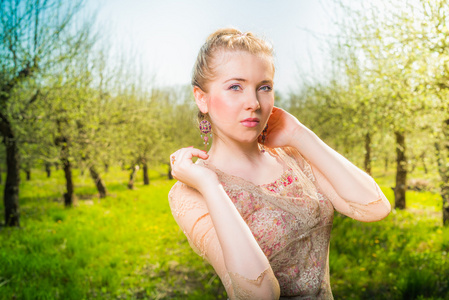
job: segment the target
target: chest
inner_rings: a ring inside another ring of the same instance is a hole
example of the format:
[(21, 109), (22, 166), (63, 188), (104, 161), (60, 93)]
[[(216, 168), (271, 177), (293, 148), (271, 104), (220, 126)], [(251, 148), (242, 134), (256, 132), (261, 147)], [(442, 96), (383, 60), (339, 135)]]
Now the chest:
[(262, 250), (268, 258), (286, 247), (291, 243), (300, 239), (304, 240), (313, 232), (332, 225), (333, 217), (333, 207), (330, 201), (326, 197), (316, 190), (312, 194), (311, 192), (305, 193), (294, 177), (287, 176), (275, 183), (263, 186), (250, 190), (233, 190), (225, 187), (226, 191), (253, 234)]

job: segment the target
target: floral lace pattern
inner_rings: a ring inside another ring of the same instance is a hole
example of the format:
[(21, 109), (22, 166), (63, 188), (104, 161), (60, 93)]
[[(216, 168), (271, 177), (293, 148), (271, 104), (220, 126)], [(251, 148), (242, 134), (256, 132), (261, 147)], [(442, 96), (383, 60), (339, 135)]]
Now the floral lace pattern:
[[(300, 175), (294, 169), (290, 168), (275, 182), (262, 185), (255, 185), (236, 176), (229, 175), (210, 165), (205, 160), (201, 164), (215, 171), (226, 192), (247, 224), (262, 250), (267, 257), (280, 286), (281, 296), (290, 296), (313, 297), (309, 299), (333, 299), (329, 282), (328, 251), (334, 211), (332, 204), (323, 194), (316, 189), (312, 191), (305, 191), (304, 185), (299, 181)], [(305, 176), (301, 177), (314, 181), (312, 173), (304, 172)], [(307, 162), (302, 162), (304, 166), (308, 166)]]
[(298, 177), (293, 174), (293, 171), (290, 167), (280, 178), (275, 181), (271, 183), (265, 184), (260, 186), (274, 193), (276, 193), (282, 196), (294, 196), (293, 195), (289, 195), (284, 191), (288, 191), (287, 186), (291, 184), (295, 181), (298, 181)]

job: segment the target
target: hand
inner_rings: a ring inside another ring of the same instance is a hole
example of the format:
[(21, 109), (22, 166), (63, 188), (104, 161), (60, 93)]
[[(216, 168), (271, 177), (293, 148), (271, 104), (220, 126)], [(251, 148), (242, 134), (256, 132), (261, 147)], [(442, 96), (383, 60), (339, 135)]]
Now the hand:
[(201, 159), (206, 159), (210, 156), (206, 152), (192, 147), (186, 147), (178, 150), (170, 155), (170, 161), (172, 170), (172, 174), (175, 179), (182, 182), (191, 187), (196, 189), (201, 192), (202, 187), (206, 186), (210, 184), (210, 180), (216, 180), (218, 183), (218, 178), (215, 172), (207, 168), (193, 163), (192, 158), (197, 157)]
[[(306, 128), (303, 124), (298, 121), (297, 118), (292, 115), (281, 108), (274, 107), (268, 121), (268, 129), (266, 134), (265, 145), (270, 148), (290, 146), (294, 145), (293, 141), (297, 138), (299, 132), (305, 128)], [(259, 137), (259, 142), (262, 142), (260, 135)]]

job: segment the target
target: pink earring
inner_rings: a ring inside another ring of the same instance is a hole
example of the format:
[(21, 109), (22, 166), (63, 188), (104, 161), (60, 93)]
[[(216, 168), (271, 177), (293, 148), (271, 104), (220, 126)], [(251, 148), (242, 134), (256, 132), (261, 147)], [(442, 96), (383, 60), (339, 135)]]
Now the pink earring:
[(203, 137), (204, 142), (203, 142), (205, 146), (205, 150), (207, 150), (207, 145), (209, 145), (209, 136), (212, 137), (212, 135), (211, 133), (208, 137), (207, 134), (209, 134), (211, 131), (211, 124), (210, 122), (206, 120), (202, 120), (199, 125), (199, 128), (202, 134), (201, 135), (202, 139)]
[(267, 124), (262, 132), (261, 137), (262, 142), (261, 145), (261, 153), (264, 153), (265, 151), (264, 145), (267, 133), (268, 126)]

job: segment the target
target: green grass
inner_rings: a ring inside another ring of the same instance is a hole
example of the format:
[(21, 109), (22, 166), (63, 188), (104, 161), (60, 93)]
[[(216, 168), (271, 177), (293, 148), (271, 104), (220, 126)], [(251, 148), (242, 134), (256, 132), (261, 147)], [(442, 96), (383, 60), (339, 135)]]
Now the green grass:
[[(191, 250), (184, 236), (175, 223), (168, 207), (167, 194), (174, 182), (160, 177), (161, 169), (150, 173), (151, 186), (144, 186), (138, 181), (135, 190), (128, 190), (126, 184), (128, 173), (115, 169), (104, 175), (110, 196), (100, 201), (95, 195), (96, 191), (87, 173), (81, 175), (75, 170), (76, 193), (78, 198), (76, 207), (69, 209), (63, 207), (61, 196), (64, 190), (64, 181), (62, 171), (55, 172), (49, 180), (42, 172), (34, 170), (31, 181), (22, 181), (20, 194), (21, 228), (0, 228), (0, 299), (227, 299), (223, 287), (211, 268)], [(362, 223), (336, 214), (330, 248), (330, 264), (331, 284), (335, 299), (449, 299), (449, 228), (443, 228), (441, 220), (441, 197), (429, 192), (407, 192), (407, 211), (394, 211), (384, 221), (373, 223)], [(387, 173), (384, 177), (379, 170), (374, 175), (387, 197), (392, 200), (393, 173)]]
[(110, 196), (100, 201), (95, 195), (95, 189), (89, 178), (76, 174), (77, 207), (65, 210), (62, 203), (63, 177), (61, 172), (55, 172), (50, 179), (44, 178), (44, 173), (34, 172), (32, 182), (21, 181), (21, 228), (1, 228), (0, 233), (0, 299), (95, 299), (185, 299), (188, 294), (190, 299), (214, 299), (225, 293), (212, 269), (192, 251), (173, 219), (168, 206), (167, 194), (174, 182), (159, 178), (158, 172), (152, 173), (150, 187), (137, 182), (135, 190), (127, 190), (126, 183), (127, 173), (116, 170), (105, 175)]

